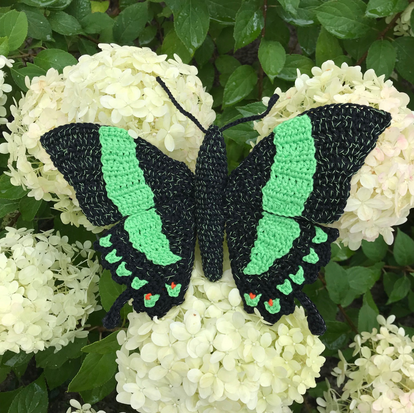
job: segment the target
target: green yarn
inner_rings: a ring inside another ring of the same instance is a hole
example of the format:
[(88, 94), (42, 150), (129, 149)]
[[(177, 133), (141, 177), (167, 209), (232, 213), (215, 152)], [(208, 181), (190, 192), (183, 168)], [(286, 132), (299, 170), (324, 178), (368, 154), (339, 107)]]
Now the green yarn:
[(139, 166), (139, 162), (136, 155), (136, 144), (133, 139), (126, 130), (114, 127), (101, 126), (99, 130), (99, 137), (102, 148), (102, 170), (108, 196), (118, 208), (120, 212), (123, 216), (128, 216), (150, 208), (154, 207), (154, 196), (150, 187), (146, 184), (143, 172)]
[(109, 263), (113, 263), (117, 262), (123, 258), (116, 255), (116, 252), (117, 254), (116, 248), (109, 253), (107, 254), (105, 258)]
[(302, 267), (300, 266), (299, 265), (299, 269), (296, 274), (289, 274), (289, 276), (292, 280), (294, 282), (299, 285), (301, 285), (305, 280), (304, 275), (304, 271)]
[(145, 294), (144, 297), (144, 303), (145, 307), (150, 308), (154, 307), (154, 306), (160, 297), (160, 295), (158, 294), (153, 295), (149, 294)]
[(166, 237), (162, 232), (162, 222), (160, 217), (156, 212), (154, 208), (128, 217), (125, 221), (124, 226), (129, 235), (129, 239), (135, 249), (144, 253), (149, 260), (156, 264), (165, 266), (175, 263), (182, 258), (171, 252), (168, 239)]
[(251, 251), (250, 260), (243, 273), (247, 275), (259, 275), (267, 271), (273, 264), (275, 260), (286, 255), (292, 247), (294, 240), (300, 236), (300, 227), (298, 223), (292, 219), (278, 216), (263, 212), (263, 216), (260, 220), (257, 229), (257, 238)]
[(277, 151), (271, 169), (270, 178), (262, 190), (263, 196), (263, 209), (268, 212), (288, 217), (292, 217), (301, 216), (307, 199), (313, 190), (313, 176), (316, 171), (316, 165), (314, 140), (312, 136), (312, 125), (311, 120), (308, 115), (303, 115), (284, 122), (274, 129), (274, 144)]
[[(256, 307), (259, 302), (262, 295), (263, 294), (259, 294), (253, 297), (252, 298), (249, 294), (245, 293), (244, 296), (246, 304), (252, 307)], [(255, 295), (251, 293), (249, 293), (252, 295)]]
[(135, 277), (132, 282), (131, 285), (132, 288), (136, 290), (140, 289), (143, 286), (149, 283), (147, 282), (149, 281), (139, 279), (138, 277)]
[(181, 288), (181, 284), (179, 284), (171, 283), (174, 284), (174, 288), (172, 285), (165, 284), (165, 286), (170, 297), (178, 297), (179, 293), (180, 295)]
[(276, 288), (285, 295), (289, 295), (292, 291), (292, 286), (289, 280), (287, 278), (282, 285), (277, 285), (277, 287)]
[(110, 240), (111, 236), (111, 234), (108, 235), (99, 239), (99, 245), (101, 245), (103, 247), (111, 247), (112, 245), (112, 244)]
[(318, 256), (314, 250), (315, 249), (310, 248), (310, 251), (308, 255), (304, 257), (303, 256), (303, 261), (307, 262), (308, 263), (314, 264), (319, 261), (319, 257)]
[(265, 302), (265, 304), (264, 304), (267, 311), (272, 314), (278, 313), (280, 310), (281, 309), (280, 300), (279, 298), (272, 300), (272, 305), (269, 304), (269, 302)]
[(314, 238), (313, 237), (312, 242), (316, 244), (320, 244), (326, 242), (328, 238), (328, 234), (319, 227), (315, 226), (316, 234)]
[(129, 276), (133, 273), (127, 269), (126, 269), (125, 265), (127, 264), (125, 262), (121, 262), (117, 269), (116, 268), (116, 273), (117, 275), (122, 277), (125, 276)]

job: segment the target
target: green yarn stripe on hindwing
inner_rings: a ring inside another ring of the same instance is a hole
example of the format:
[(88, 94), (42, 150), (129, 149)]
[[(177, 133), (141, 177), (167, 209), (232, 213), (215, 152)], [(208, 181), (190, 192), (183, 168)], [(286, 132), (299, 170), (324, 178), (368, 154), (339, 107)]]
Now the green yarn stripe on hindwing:
[(271, 169), (270, 178), (262, 190), (263, 196), (262, 206), (265, 211), (278, 215), (289, 217), (300, 217), (303, 211), (305, 203), (313, 189), (313, 177), (315, 173), (317, 162), (315, 158), (315, 149), (314, 140), (312, 136), (312, 125), (311, 120), (308, 115), (303, 115), (284, 122), (274, 129), (274, 144), (276, 148), (276, 154)]
[(263, 212), (263, 216), (260, 220), (257, 229), (257, 237), (250, 255), (250, 261), (243, 272), (247, 275), (259, 275), (267, 271), (273, 264), (275, 260), (280, 258), (287, 254), (291, 248), (295, 239), (300, 236), (300, 226), (295, 220)]
[(170, 265), (182, 259), (171, 251), (168, 239), (162, 232), (162, 223), (161, 218), (155, 210), (154, 195), (150, 187), (146, 184), (143, 171), (136, 156), (136, 144), (126, 130), (114, 127), (104, 127), (99, 128), (99, 137), (102, 148), (102, 171), (108, 196), (117, 207), (122, 215), (127, 217), (124, 226), (129, 235), (129, 239), (135, 249), (145, 254), (147, 258), (157, 265)]

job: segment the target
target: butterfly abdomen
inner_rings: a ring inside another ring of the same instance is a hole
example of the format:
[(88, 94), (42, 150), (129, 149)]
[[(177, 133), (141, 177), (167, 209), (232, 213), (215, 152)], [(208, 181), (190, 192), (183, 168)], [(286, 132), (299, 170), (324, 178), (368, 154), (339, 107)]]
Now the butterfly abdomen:
[(214, 281), (220, 279), (222, 275), (223, 247), (225, 218), (224, 213), (224, 192), (227, 181), (227, 164), (226, 149), (223, 136), (221, 132), (217, 126), (211, 126), (208, 130), (199, 151), (197, 161), (195, 175), (196, 223), (204, 273), (208, 279)]

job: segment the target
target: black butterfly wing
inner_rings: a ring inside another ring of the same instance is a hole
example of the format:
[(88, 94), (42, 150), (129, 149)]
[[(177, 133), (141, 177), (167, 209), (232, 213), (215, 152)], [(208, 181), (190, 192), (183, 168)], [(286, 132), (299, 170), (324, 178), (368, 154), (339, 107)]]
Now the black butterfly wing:
[(342, 214), (349, 195), (351, 178), (360, 168), (369, 152), (374, 148), (378, 137), (389, 124), (390, 114), (364, 106), (347, 104), (343, 105), (329, 105), (311, 110), (278, 126), (273, 133), (259, 143), (240, 166), (230, 175), (226, 193), (226, 231), (233, 274), (244, 302), (245, 311), (253, 312), (256, 307), (267, 322), (274, 323), (284, 314), (291, 314), (294, 310), (294, 298), (298, 299), (308, 312), (308, 322), (313, 334), (322, 334), (325, 330), (325, 325), (316, 308), (301, 290), (304, 284), (315, 282), (321, 266), (327, 265), (330, 258), (330, 245), (338, 236), (338, 230), (317, 225), (334, 222)]
[(186, 165), (170, 158), (154, 146), (140, 138), (133, 140), (124, 129), (90, 124), (69, 124), (55, 129), (42, 136), (41, 142), (54, 164), (74, 188), (81, 207), (88, 219), (95, 225), (116, 224), (95, 243), (96, 249), (101, 252), (103, 265), (111, 271), (113, 280), (128, 287), (116, 301), (104, 321), (105, 327), (113, 327), (119, 320), (119, 311), (127, 300), (133, 298), (134, 309), (138, 312), (146, 311), (150, 316), (163, 316), (172, 306), (182, 303), (187, 289), (193, 265), (195, 241), (194, 192), (193, 175)]

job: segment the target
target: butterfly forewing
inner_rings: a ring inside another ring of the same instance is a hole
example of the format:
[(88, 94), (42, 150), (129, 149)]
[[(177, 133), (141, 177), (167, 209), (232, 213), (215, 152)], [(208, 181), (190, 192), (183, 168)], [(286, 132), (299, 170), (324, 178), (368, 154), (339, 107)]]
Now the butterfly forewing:
[(140, 138), (133, 140), (124, 129), (88, 124), (70, 124), (53, 130), (42, 137), (41, 142), (57, 168), (74, 188), (81, 207), (88, 219), (96, 225), (107, 225), (118, 222), (95, 243), (96, 249), (102, 252), (102, 264), (110, 270), (115, 281), (126, 285), (127, 289), (117, 301), (105, 321), (106, 326), (111, 327), (118, 321), (118, 311), (129, 298), (134, 298), (133, 305), (137, 312), (146, 311), (149, 315), (161, 317), (173, 306), (182, 302), (187, 289), (194, 259), (195, 234), (193, 175), (185, 164), (171, 159), (151, 144)]
[(365, 106), (347, 104), (343, 105), (329, 105), (311, 110), (276, 127), (274, 132), (257, 145), (242, 164), (231, 173), (226, 192), (226, 230), (233, 273), (247, 312), (253, 312), (256, 307), (267, 322), (275, 323), (283, 314), (293, 313), (294, 307), (294, 297), (298, 298), (308, 311), (308, 319), (311, 331), (320, 335), (324, 330), (323, 320), (301, 290), (304, 284), (314, 282), (321, 267), (327, 264), (330, 258), (330, 245), (338, 236), (338, 230), (316, 224), (326, 224), (338, 219), (343, 212), (349, 194), (351, 178), (362, 166), (368, 153), (373, 149), (379, 135), (389, 124), (391, 115)]

